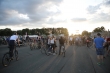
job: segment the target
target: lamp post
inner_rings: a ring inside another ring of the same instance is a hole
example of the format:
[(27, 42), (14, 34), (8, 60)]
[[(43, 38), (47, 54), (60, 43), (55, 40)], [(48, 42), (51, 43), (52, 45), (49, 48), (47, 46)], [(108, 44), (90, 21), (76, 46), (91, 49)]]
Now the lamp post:
[(108, 37), (110, 37), (110, 33), (108, 28)]

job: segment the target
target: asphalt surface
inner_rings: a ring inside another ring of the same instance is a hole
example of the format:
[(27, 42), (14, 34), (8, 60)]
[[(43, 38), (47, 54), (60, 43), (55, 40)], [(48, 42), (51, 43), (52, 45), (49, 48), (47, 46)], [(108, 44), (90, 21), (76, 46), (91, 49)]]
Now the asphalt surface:
[[(52, 55), (48, 56), (44, 54), (41, 53), (40, 50), (36, 49), (32, 50), (30, 50), (29, 46), (25, 46), (17, 47), (17, 49), (19, 53), (19, 60), (17, 61), (15, 60), (11, 61), (10, 65), (7, 67), (3, 67), (2, 62), (2, 58), (5, 52), (6, 53), (8, 50), (7, 46), (0, 46), (0, 73), (110, 73), (110, 57), (108, 57), (105, 59), (104, 60), (104, 64), (99, 66), (98, 64), (97, 66), (97, 60), (96, 55), (95, 48), (88, 48), (85, 46), (79, 46), (71, 45), (73, 46), (67, 45), (66, 46), (66, 55), (64, 58), (61, 54), (60, 56), (58, 55)], [(58, 44), (57, 45), (58, 47)]]

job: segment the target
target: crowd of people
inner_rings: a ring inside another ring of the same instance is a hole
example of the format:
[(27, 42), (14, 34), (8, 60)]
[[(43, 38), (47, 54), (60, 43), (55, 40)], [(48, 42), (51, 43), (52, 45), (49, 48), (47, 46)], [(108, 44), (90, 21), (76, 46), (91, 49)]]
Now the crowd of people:
[[(21, 37), (19, 38), (17, 34), (18, 33), (14, 33), (12, 36), (3, 38), (2, 41), (3, 41), (10, 46), (9, 52), (10, 50), (10, 55), (11, 59), (13, 56), (13, 52), (12, 52), (14, 48), (15, 44), (16, 45), (15, 43), (16, 39), (18, 44), (20, 43), (19, 39), (20, 40), (28, 44), (28, 45), (35, 46), (37, 45), (39, 49), (40, 49), (42, 45), (46, 45), (46, 48), (49, 48), (51, 46), (50, 50), (53, 50), (48, 52), (51, 53), (54, 55), (56, 55), (55, 50), (58, 46), (59, 48), (59, 56), (61, 52), (61, 48), (63, 45), (65, 49), (65, 45), (69, 44), (70, 46), (73, 45), (79, 46), (84, 45), (86, 45), (88, 48), (89, 46), (90, 41), (92, 44), (91, 46), (95, 46), (94, 47), (96, 50), (97, 57), (98, 61), (97, 65), (98, 63), (98, 65), (103, 64), (103, 59), (107, 57), (108, 55), (109, 57), (110, 49), (110, 38), (108, 37), (101, 36), (100, 32), (99, 34), (98, 32), (97, 37), (92, 38), (90, 37), (72, 36), (68, 37), (60, 36), (61, 37), (50, 36), (44, 37), (40, 36), (31, 38), (27, 35), (25, 38)], [(59, 46), (56, 44), (56, 40), (60, 41), (59, 42)]]
[(72, 36), (68, 38), (70, 46), (71, 45), (78, 45), (76, 46), (86, 45), (88, 48), (88, 46), (90, 42), (93, 43), (93, 37), (92, 39), (89, 35), (88, 37), (84, 36)]

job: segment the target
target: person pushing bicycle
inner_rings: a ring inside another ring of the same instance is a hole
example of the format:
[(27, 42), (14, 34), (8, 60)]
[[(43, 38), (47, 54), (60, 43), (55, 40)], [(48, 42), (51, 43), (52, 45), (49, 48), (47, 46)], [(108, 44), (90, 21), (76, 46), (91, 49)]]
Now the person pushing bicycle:
[(16, 44), (16, 40), (19, 45), (19, 42), (17, 32), (16, 32), (10, 37), (9, 44), (9, 49), (10, 57), (13, 61), (13, 49), (14, 51)]
[(63, 46), (65, 48), (64, 42), (65, 44), (65, 39), (61, 36), (59, 40), (59, 46), (60, 44), (59, 49), (59, 56), (61, 52), (61, 47)]

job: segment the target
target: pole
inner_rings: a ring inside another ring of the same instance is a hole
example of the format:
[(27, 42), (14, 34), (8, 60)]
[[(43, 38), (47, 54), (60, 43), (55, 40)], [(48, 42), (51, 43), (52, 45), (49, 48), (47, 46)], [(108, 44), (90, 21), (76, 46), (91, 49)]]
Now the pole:
[(108, 28), (108, 37), (110, 37), (110, 33)]

